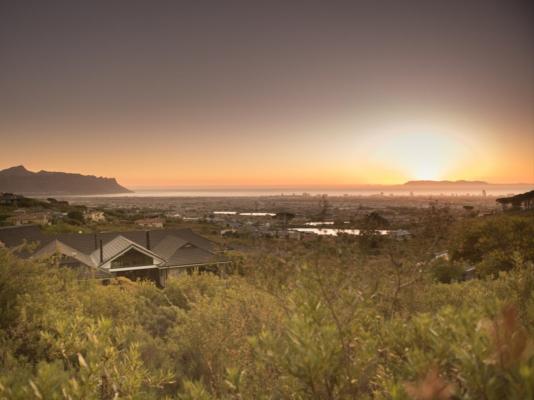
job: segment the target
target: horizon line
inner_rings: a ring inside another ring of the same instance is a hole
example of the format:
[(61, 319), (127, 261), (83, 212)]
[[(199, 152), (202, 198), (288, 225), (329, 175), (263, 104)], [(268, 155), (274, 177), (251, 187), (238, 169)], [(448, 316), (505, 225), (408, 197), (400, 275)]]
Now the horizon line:
[[(461, 185), (465, 188), (473, 187), (494, 186), (534, 186), (534, 183), (520, 182), (508, 183), (478, 182), (470, 183), (464, 180), (455, 181), (441, 180), (443, 181), (414, 180), (402, 183), (392, 184), (336, 184), (332, 185), (318, 184), (277, 185), (175, 185), (128, 185), (127, 188), (131, 190), (141, 190), (181, 191), (196, 190), (202, 191), (217, 190), (233, 190), (237, 191), (258, 190), (305, 190), (342, 190), (390, 188), (399, 188), (414, 189), (428, 187), (434, 184), (449, 184), (450, 186)], [(414, 187), (407, 184), (411, 182), (415, 182)]]

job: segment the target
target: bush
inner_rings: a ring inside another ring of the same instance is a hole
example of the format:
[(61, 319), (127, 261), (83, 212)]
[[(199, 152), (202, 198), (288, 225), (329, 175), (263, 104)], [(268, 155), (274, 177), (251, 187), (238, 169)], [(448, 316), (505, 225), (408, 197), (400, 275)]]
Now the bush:
[(70, 220), (75, 221), (80, 223), (84, 223), (84, 213), (78, 210), (74, 210), (68, 212), (67, 216)]
[(458, 282), (459, 281), (463, 280), (465, 272), (465, 267), (461, 264), (456, 262), (452, 262), (441, 260), (436, 262), (431, 265), (431, 272), (434, 279), (439, 282), (444, 283), (450, 283), (454, 281)]
[(523, 216), (498, 215), (480, 219), (465, 221), (457, 226), (451, 237), (453, 238), (450, 248), (450, 253), (453, 260), (461, 260), (476, 263), (483, 261), (484, 257), (492, 257), (496, 254), (500, 259), (502, 254), (510, 255), (516, 252), (521, 254), (525, 261), (534, 261), (534, 215), (527, 214)]
[[(466, 399), (528, 399), (534, 395), (534, 267), (524, 246), (517, 244), (515, 252), (481, 253), (481, 272), (495, 278), (458, 282), (462, 263), (437, 261), (432, 264), (432, 274), (427, 274), (418, 257), (418, 245), (384, 240), (382, 247), (388, 256), (361, 254), (358, 241), (347, 237), (332, 241), (326, 238), (278, 248), (269, 240), (260, 254), (239, 257), (239, 273), (223, 279), (212, 274), (184, 275), (169, 279), (166, 289), (158, 289), (151, 283), (116, 280), (106, 287), (89, 280), (78, 280), (76, 274), (55, 266), (53, 260), (20, 260), (5, 249), (0, 249), (0, 397), (12, 399), (109, 399), (116, 398), (139, 399), (386, 399), (451, 398)], [(482, 241), (473, 248), (493, 248)], [(510, 260), (512, 267), (501, 264)]]

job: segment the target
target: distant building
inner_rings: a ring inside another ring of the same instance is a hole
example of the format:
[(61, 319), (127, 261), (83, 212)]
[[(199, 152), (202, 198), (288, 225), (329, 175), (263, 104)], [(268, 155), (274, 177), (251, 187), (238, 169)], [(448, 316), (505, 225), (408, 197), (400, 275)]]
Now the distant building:
[(18, 201), (24, 197), (10, 193), (1, 193), (0, 196), (0, 205), (4, 205), (9, 206), (17, 205)]
[(14, 225), (37, 224), (35, 225), (48, 225), (50, 222), (51, 214), (47, 212), (35, 212), (31, 213), (20, 213), (7, 219), (11, 223)]
[(449, 255), (448, 251), (441, 251), (443, 252), (436, 253), (434, 257), (434, 260), (442, 260), (449, 261)]
[(534, 208), (534, 190), (517, 195), (513, 195), (509, 197), (501, 198), (496, 199), (497, 202), (502, 205), (503, 209), (507, 209), (509, 205), (513, 209), (517, 210), (522, 209), (528, 210)]
[(185, 221), (197, 221), (201, 219), (201, 217), (182, 217), (182, 220)]
[(471, 280), (476, 278), (476, 267), (474, 266), (467, 266), (462, 276), (463, 281), (467, 280)]
[(86, 212), (84, 216), (86, 221), (95, 222), (104, 222), (107, 220), (103, 211), (95, 210), (91, 210), (87, 212)]
[(36, 226), (25, 226), (0, 228), (0, 244), (8, 248), (13, 248), (21, 245), (25, 242), (36, 245), (35, 251), (25, 250), (18, 253), (21, 257), (36, 259), (57, 256), (58, 263), (62, 266), (70, 267), (99, 278), (106, 278), (123, 276), (133, 280), (138, 279), (152, 280), (160, 286), (164, 286), (168, 276), (197, 271), (223, 272), (224, 266), (230, 262), (219, 252), (217, 244), (195, 233), (189, 229), (176, 229), (145, 231), (112, 232), (93, 234), (66, 234), (50, 235), (43, 232)]
[(166, 212), (165, 215), (168, 218), (174, 218), (181, 219), (182, 217), (182, 216), (179, 212), (173, 211), (168, 211), (170, 212)]
[(407, 239), (411, 237), (411, 233), (408, 231), (403, 229), (399, 229), (397, 230), (393, 230), (388, 233), (393, 237), (397, 239)]
[(163, 228), (166, 221), (162, 218), (147, 218), (145, 219), (140, 219), (135, 221), (136, 224), (142, 227), (149, 228)]
[[(278, 234), (279, 237), (285, 237), (288, 239), (297, 240), (301, 240), (302, 235), (301, 232), (297, 231), (289, 230), (284, 230), (286, 231), (279, 231)], [(281, 234), (280, 232), (281, 232), (283, 233)]]
[(224, 229), (220, 231), (220, 235), (224, 237), (238, 237), (239, 235), (238, 230), (236, 229)]

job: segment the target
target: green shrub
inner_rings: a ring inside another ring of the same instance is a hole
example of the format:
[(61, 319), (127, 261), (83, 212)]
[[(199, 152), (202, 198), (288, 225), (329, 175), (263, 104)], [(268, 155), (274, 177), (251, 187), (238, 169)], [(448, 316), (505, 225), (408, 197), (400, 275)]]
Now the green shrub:
[[(89, 280), (78, 280), (76, 273), (55, 266), (54, 260), (21, 260), (5, 249), (0, 249), (0, 397), (10, 399), (228, 399), (411, 399), (439, 397), (443, 399), (529, 399), (534, 395), (534, 268), (526, 244), (517, 242), (511, 251), (495, 248), (496, 243), (476, 236), (471, 249), (452, 263), (441, 261), (428, 264), (431, 246), (383, 240), (376, 254), (362, 253), (357, 239), (347, 238), (311, 240), (289, 246), (272, 241), (261, 242), (261, 251), (240, 257), (239, 274), (222, 278), (209, 274), (171, 277), (165, 289), (158, 289), (151, 283), (116, 280), (106, 287)], [(480, 250), (477, 268), (487, 278), (458, 282), (463, 261)]]
[(439, 282), (444, 283), (450, 283), (455, 281), (457, 282), (463, 280), (465, 272), (465, 268), (462, 264), (455, 262), (451, 262), (443, 260), (439, 260), (431, 265), (431, 272), (434, 279)]

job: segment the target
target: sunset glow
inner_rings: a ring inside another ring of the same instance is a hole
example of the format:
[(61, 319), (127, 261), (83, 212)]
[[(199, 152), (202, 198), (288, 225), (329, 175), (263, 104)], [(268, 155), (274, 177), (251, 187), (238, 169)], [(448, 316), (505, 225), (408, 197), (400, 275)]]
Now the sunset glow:
[(370, 138), (367, 144), (369, 150), (375, 149), (375, 153), (370, 155), (375, 161), (394, 169), (407, 179), (416, 180), (438, 180), (449, 179), (455, 169), (465, 165), (469, 162), (469, 158), (475, 156), (469, 137), (469, 132), (465, 132), (461, 135), (453, 131), (429, 125), (405, 124), (398, 123), (393, 126), (377, 132), (375, 136)]
[[(534, 46), (526, 14), (519, 3), (493, 5), (476, 2), (457, 8), (444, 2), (438, 7), (417, 5), (418, 14), (405, 13), (403, 7), (353, 3), (336, 7), (240, 4), (235, 9), (216, 4), (212, 7), (168, 5), (160, 7), (103, 8), (95, 5), (79, 6), (66, 4), (51, 11), (44, 5), (4, 7), (0, 23), (2, 37), (0, 67), (0, 169), (21, 164), (32, 170), (54, 170), (115, 177), (129, 187), (270, 186), (327, 186), (402, 183), (407, 180), (465, 179), (509, 183), (534, 181)], [(90, 22), (99, 20), (98, 29)]]

